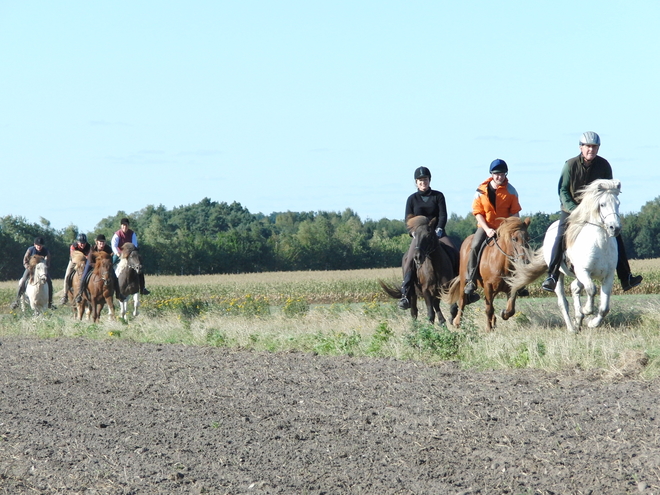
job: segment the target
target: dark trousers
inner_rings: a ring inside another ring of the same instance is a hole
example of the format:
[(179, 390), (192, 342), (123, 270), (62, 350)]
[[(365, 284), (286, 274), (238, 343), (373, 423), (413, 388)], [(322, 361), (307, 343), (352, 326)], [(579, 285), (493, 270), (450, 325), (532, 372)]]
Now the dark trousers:
[(479, 255), (483, 245), (487, 238), (487, 234), (480, 226), (475, 233), (472, 240), (466, 275), (466, 281), (475, 281), (478, 268), (478, 263)]

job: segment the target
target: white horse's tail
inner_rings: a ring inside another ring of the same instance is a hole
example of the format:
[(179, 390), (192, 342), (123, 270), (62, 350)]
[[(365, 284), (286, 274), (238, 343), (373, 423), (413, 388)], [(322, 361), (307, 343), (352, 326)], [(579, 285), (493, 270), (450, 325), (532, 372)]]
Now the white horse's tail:
[(458, 302), (460, 298), (460, 276), (456, 276), (446, 285), (442, 292), (441, 297), (442, 301), (447, 304), (451, 305)]
[(511, 292), (513, 293), (535, 281), (543, 275), (547, 273), (548, 267), (544, 259), (542, 246), (535, 251), (528, 250), (527, 256), (521, 257), (512, 262), (511, 275), (504, 279), (511, 288)]

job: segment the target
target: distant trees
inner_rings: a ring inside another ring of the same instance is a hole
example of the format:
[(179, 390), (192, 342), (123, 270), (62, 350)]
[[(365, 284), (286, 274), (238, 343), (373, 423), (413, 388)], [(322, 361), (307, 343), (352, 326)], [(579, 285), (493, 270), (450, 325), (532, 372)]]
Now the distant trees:
[[(398, 266), (411, 241), (403, 221), (386, 219), (362, 221), (351, 208), (340, 212), (274, 212), (269, 215), (253, 214), (238, 203), (218, 202), (205, 198), (198, 203), (179, 207), (169, 210), (162, 205), (151, 205), (130, 215), (123, 211), (99, 221), (93, 232), (89, 232), (90, 241), (101, 232), (109, 239), (118, 228), (122, 217), (130, 217), (132, 229), (137, 232), (146, 270), (153, 274), (193, 274), (304, 270), (335, 270)], [(38, 224), (31, 224), (21, 217), (8, 216), (0, 218), (0, 246), (4, 255), (0, 260), (0, 280), (17, 279), (22, 273), (21, 259), (36, 236), (43, 236), (53, 255), (52, 271), (55, 277), (63, 276), (68, 258), (68, 247), (78, 234), (78, 229), (73, 225), (61, 230), (54, 230), (45, 218)], [(629, 258), (660, 257), (660, 198), (645, 204), (640, 213), (627, 215), (624, 219), (624, 238)], [(448, 220), (446, 232), (457, 246), (477, 228), (474, 217), (469, 213), (462, 217), (454, 213)], [(535, 213), (531, 215), (530, 238), (533, 247), (541, 246), (547, 226), (558, 218), (558, 214)]]

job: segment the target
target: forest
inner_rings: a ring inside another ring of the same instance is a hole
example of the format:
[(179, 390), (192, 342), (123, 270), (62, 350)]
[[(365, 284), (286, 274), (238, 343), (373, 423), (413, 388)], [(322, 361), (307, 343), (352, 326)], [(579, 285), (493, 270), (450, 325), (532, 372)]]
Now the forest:
[[(147, 274), (178, 275), (306, 270), (343, 270), (400, 266), (402, 254), (408, 249), (410, 238), (402, 220), (362, 220), (351, 208), (340, 212), (275, 212), (268, 215), (250, 212), (239, 203), (218, 202), (205, 198), (197, 203), (168, 209), (162, 205), (150, 206), (130, 214), (123, 211), (99, 221), (93, 232), (86, 232), (91, 243), (97, 234), (103, 234), (109, 239), (118, 228), (122, 217), (130, 218), (132, 228), (137, 234)], [(43, 236), (52, 256), (51, 272), (55, 278), (63, 277), (68, 259), (69, 247), (79, 233), (75, 224), (61, 230), (53, 229), (47, 219), (42, 218), (40, 223), (29, 223), (23, 217), (8, 215), (0, 218), (0, 246), (4, 255), (0, 260), (0, 280), (18, 279), (23, 274), (22, 257), (36, 236)], [(623, 215), (623, 235), (628, 257), (640, 259), (660, 257), (660, 197), (643, 205), (640, 212)], [(457, 246), (475, 230), (476, 222), (470, 212), (463, 217), (452, 212), (445, 231)], [(559, 216), (557, 212), (552, 214), (538, 213), (531, 215), (530, 236), (532, 247), (542, 244), (545, 229)]]

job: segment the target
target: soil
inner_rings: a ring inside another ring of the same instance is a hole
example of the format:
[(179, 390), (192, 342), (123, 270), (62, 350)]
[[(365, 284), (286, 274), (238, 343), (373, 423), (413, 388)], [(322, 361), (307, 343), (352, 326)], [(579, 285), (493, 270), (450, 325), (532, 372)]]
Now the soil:
[(303, 353), (272, 354), (176, 345), (139, 344), (120, 340), (95, 341), (69, 338), (43, 340), (6, 337), (0, 344), (0, 493), (169, 494), (183, 493), (244, 494), (446, 494), (583, 494), (660, 493), (660, 432), (657, 406), (660, 381), (645, 382), (623, 377), (614, 381), (580, 369), (561, 375), (531, 370), (478, 372), (461, 370), (453, 363), (432, 365), (383, 359), (317, 356)]

